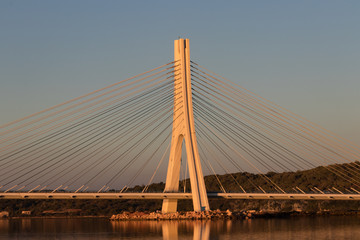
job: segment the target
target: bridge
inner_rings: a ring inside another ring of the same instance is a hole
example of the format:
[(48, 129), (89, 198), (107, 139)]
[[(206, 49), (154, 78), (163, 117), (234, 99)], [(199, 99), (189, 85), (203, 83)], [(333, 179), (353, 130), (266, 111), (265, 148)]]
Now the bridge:
[[(189, 39), (177, 39), (174, 45), (174, 61), (132, 77), (1, 126), (0, 138), (0, 199), (163, 199), (163, 212), (176, 212), (178, 199), (192, 199), (195, 211), (210, 210), (208, 198), (229, 199), (319, 200), (360, 200), (360, 180), (359, 147), (347, 140), (261, 97), (233, 82), (218, 75), (190, 59)], [(308, 170), (319, 167), (337, 181), (331, 186), (297, 186), (301, 180), (295, 181), (296, 185), (285, 185), (281, 180), (272, 177), (274, 173), (285, 173)], [(203, 166), (207, 175), (213, 175), (220, 192), (211, 192), (206, 189)], [(228, 191), (225, 183), (221, 182), (220, 174), (227, 174), (238, 188), (238, 192)], [(148, 188), (152, 183), (161, 181), (166, 171), (165, 187), (161, 193)], [(147, 182), (138, 192), (131, 188), (137, 183), (142, 183)], [(240, 177), (234, 176), (236, 172), (245, 173)]]

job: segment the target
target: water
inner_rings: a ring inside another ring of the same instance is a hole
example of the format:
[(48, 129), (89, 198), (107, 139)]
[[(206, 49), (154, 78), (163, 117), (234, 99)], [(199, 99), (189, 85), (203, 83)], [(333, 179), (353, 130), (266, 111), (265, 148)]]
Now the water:
[(180, 239), (192, 239), (196, 240), (200, 239), (204, 240), (209, 239), (226, 239), (231, 240), (240, 239), (244, 240), (251, 239), (275, 239), (280, 240), (297, 239), (360, 239), (360, 216), (333, 216), (329, 217), (305, 217), (274, 219), (259, 219), (232, 221), (146, 221), (113, 222), (100, 218), (56, 219), (33, 219), (29, 218), (17, 219), (0, 219), (0, 239), (169, 239), (173, 240)]

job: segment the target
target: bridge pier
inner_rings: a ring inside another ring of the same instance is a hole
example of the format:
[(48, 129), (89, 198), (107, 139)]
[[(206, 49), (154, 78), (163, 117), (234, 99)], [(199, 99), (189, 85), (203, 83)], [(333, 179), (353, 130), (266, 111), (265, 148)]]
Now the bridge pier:
[[(191, 85), (190, 58), (190, 54), (189, 39), (179, 39), (174, 41), (174, 59), (176, 67), (175, 68), (174, 91), (174, 107), (173, 120), (172, 139), (169, 160), (166, 183), (164, 192), (178, 192), (179, 188), (179, 180), (181, 160), (182, 148), (183, 141), (185, 142), (186, 152), (188, 164), (194, 211), (199, 211), (210, 210), (205, 185), (196, 138), (193, 111)], [(177, 212), (177, 199), (163, 199), (162, 213)]]

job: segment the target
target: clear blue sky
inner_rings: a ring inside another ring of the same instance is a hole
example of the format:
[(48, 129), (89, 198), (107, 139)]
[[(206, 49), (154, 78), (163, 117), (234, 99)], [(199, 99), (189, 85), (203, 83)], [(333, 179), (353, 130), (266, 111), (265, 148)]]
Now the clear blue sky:
[(173, 40), (179, 37), (190, 38), (192, 59), (215, 72), (234, 81), (268, 99), (359, 144), (360, 140), (360, 1), (267, 1), (104, 1), (36, 1), (0, 0), (0, 124), (13, 120), (145, 71), (171, 61), (173, 56)]

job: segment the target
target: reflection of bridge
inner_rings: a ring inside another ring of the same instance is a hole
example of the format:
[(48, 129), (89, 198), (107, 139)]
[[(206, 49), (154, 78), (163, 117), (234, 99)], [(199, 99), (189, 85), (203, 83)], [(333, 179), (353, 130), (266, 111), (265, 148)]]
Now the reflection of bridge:
[[(139, 75), (1, 126), (0, 137), (0, 198), (27, 199), (163, 199), (163, 212), (176, 212), (178, 199), (192, 199), (195, 212), (210, 209), (207, 198), (247, 199), (328, 200), (360, 200), (360, 165), (358, 161), (360, 154), (357, 146), (221, 77), (190, 60), (189, 40), (180, 39), (175, 41), (175, 57), (174, 61)], [(335, 181), (331, 186), (311, 184), (298, 186), (304, 181), (297, 179), (287, 185), (266, 172), (287, 172), (310, 169), (321, 165)], [(149, 185), (156, 180), (157, 172), (165, 172), (163, 161), (169, 157), (165, 189), (162, 193), (150, 191)], [(214, 174), (220, 193), (207, 193), (202, 170), (203, 165), (208, 169), (208, 174)], [(228, 192), (218, 175), (228, 173), (239, 188), (239, 193)], [(245, 174), (243, 179), (234, 177), (231, 172), (256, 172), (259, 179), (255, 181)], [(179, 179), (186, 180), (188, 174), (190, 179), (191, 193), (179, 189)], [(146, 179), (148, 183), (138, 192), (128, 192), (129, 187)]]
[[(162, 240), (169, 240), (184, 239), (184, 235), (188, 235), (189, 240), (192, 232), (192, 240), (206, 240), (210, 239), (210, 230), (211, 226), (210, 221), (178, 221), (144, 222), (124, 221), (111, 221), (112, 226), (115, 232), (122, 232), (126, 236), (127, 231), (131, 230), (136, 229), (137, 232), (141, 232), (142, 230), (150, 228), (152, 233), (162, 231)], [(225, 226), (225, 232), (230, 231), (232, 223), (228, 221)], [(147, 232), (146, 239), (152, 239)], [(217, 227), (223, 227), (222, 225)], [(157, 236), (153, 238), (158, 238)]]

